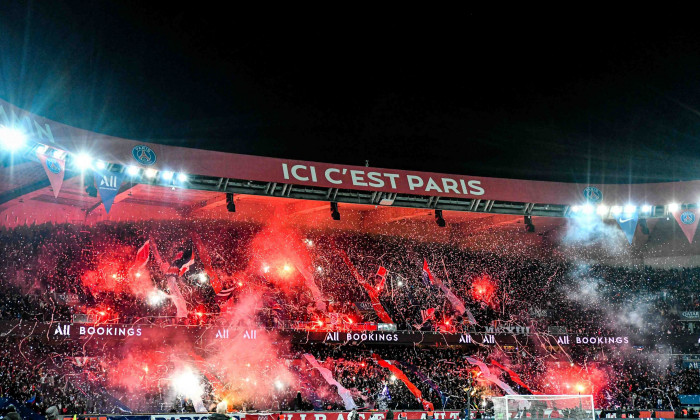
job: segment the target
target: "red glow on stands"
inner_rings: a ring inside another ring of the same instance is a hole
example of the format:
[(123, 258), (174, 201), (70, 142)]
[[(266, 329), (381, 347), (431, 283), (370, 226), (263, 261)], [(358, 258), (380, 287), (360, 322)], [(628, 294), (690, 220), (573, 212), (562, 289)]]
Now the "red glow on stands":
[(558, 367), (553, 365), (548, 368), (541, 385), (543, 392), (547, 394), (566, 394), (579, 393), (583, 395), (593, 395), (597, 404), (603, 396), (603, 391), (607, 386), (608, 382), (608, 376), (607, 372), (595, 365), (589, 363), (586, 368), (578, 366), (571, 366), (567, 363), (564, 367)]
[(284, 225), (282, 220), (273, 219), (265, 228), (254, 237), (249, 247), (249, 252), (251, 256), (248, 267), (246, 271), (252, 275), (261, 275), (269, 282), (286, 294), (295, 294), (294, 288), (304, 284), (304, 279), (299, 270), (306, 270), (313, 273), (313, 259), (309, 252), (309, 247), (305, 244), (304, 238), (299, 232)]
[(494, 303), (496, 291), (496, 285), (494, 281), (489, 275), (485, 274), (481, 276), (476, 278), (472, 281), (471, 292), (472, 298), (476, 301), (484, 302), (489, 305), (493, 305)]

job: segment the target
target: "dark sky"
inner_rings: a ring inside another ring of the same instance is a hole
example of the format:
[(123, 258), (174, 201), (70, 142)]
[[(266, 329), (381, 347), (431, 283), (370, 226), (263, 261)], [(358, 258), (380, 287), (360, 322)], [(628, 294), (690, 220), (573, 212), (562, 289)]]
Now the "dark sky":
[(121, 137), (241, 153), (361, 165), (368, 158), (372, 166), (503, 177), (572, 181), (635, 182), (700, 178), (700, 37), (691, 29), (698, 25), (657, 14), (613, 17), (562, 10), (552, 17), (535, 11), (493, 11), (376, 9), (354, 4), (331, 8), (281, 9), (270, 6), (253, 14), (248, 10), (224, 8), (203, 2), (174, 7), (176, 3), (83, 1), (6, 2), (0, 15), (0, 98), (66, 124)]

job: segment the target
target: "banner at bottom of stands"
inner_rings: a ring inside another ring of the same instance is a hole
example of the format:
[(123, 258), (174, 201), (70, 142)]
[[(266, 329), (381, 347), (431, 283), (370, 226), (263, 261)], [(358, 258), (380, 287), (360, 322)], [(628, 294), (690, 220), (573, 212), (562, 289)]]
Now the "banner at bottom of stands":
[[(139, 415), (78, 415), (78, 420), (209, 420), (210, 414), (187, 413), (177, 414)], [(349, 412), (287, 412), (283, 413), (286, 420), (348, 420)], [(273, 412), (269, 413), (229, 413), (228, 416), (233, 420), (278, 420), (280, 412)], [(358, 412), (360, 420), (384, 420), (386, 417), (386, 412), (382, 411), (375, 411), (371, 412)], [(457, 419), (459, 411), (434, 411), (435, 420), (444, 420)], [(418, 420), (427, 418), (427, 412), (423, 411), (404, 411), (407, 416), (407, 420)], [(59, 420), (73, 420), (73, 415), (59, 416)], [(394, 411), (394, 418), (397, 419), (400, 411)]]

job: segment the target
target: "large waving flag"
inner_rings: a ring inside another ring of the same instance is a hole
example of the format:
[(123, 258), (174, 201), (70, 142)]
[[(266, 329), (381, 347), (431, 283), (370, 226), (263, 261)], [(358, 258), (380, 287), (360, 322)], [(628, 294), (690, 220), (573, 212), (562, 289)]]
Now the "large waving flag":
[(178, 252), (175, 257), (175, 261), (173, 262), (172, 266), (176, 268), (179, 276), (183, 276), (189, 269), (194, 263), (194, 254), (192, 244), (188, 243), (185, 247)]
[(434, 284), (434, 278), (429, 268), (428, 263), (426, 259), (424, 259), (423, 269), (422, 274), (422, 280), (426, 287), (429, 287), (430, 285)]
[(424, 259), (423, 271), (425, 279), (426, 273), (427, 273), (428, 278), (431, 283), (436, 285), (440, 288), (452, 305), (455, 310), (461, 315), (466, 314), (469, 322), (476, 325), (476, 321), (473, 315), (469, 309), (467, 309), (462, 300), (457, 297), (442, 281), (437, 278), (433, 276), (429, 269), (428, 265), (427, 260)]
[(442, 404), (443, 409), (448, 397), (442, 393), (437, 384), (430, 379), (422, 372), (415, 366), (407, 362), (397, 361), (401, 366), (415, 374), (420, 380), (432, 388), (440, 397)]
[(466, 359), (468, 363), (478, 366), (483, 375), (484, 378), (495, 384), (501, 388), (505, 392), (510, 395), (518, 395), (510, 386), (499, 379), (496, 375), (492, 374), (487, 365), (483, 362), (477, 359), (471, 357), (467, 357)]
[(380, 265), (375, 276), (379, 278), (379, 282), (377, 285), (376, 290), (377, 288), (377, 293), (381, 294), (381, 293), (384, 288), (386, 280), (387, 271), (385, 267), (381, 266)]
[(346, 410), (350, 410), (357, 407), (351, 395), (350, 391), (342, 386), (338, 381), (333, 378), (332, 372), (328, 369), (320, 365), (313, 355), (305, 353), (304, 358), (313, 368), (317, 369), (322, 376), (330, 386), (335, 386), (339, 395), (343, 401)]
[(393, 322), (389, 315), (379, 301), (378, 294), (375, 288), (367, 282), (354, 266), (345, 252), (333, 245), (335, 249), (341, 257), (350, 270), (352, 274), (358, 282), (366, 291), (371, 301), (373, 309), (374, 309), (380, 319), (385, 323), (389, 323), (393, 324)]
[(538, 392), (533, 390), (526, 384), (522, 380), (517, 373), (508, 368), (507, 368), (495, 360), (491, 360), (491, 364), (498, 367), (503, 370), (506, 371), (514, 382), (523, 387), (529, 391), (533, 394), (541, 394)]
[(409, 379), (402, 370), (393, 365), (392, 363), (382, 358), (377, 354), (372, 353), (372, 356), (377, 362), (380, 366), (390, 370), (394, 375), (394, 376), (402, 381), (421, 404), (425, 401), (422, 397), (422, 393)]
[(145, 267), (149, 260), (150, 241), (148, 239), (137, 252), (136, 258), (133, 265), (133, 269), (140, 269)]

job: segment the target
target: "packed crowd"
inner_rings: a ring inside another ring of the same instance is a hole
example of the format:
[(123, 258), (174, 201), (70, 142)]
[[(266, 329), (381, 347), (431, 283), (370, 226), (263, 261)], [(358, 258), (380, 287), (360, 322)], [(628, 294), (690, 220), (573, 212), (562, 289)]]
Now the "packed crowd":
[[(371, 297), (357, 276), (377, 290), (378, 299), (399, 330), (475, 331), (503, 324), (528, 326), (533, 332), (546, 333), (550, 327), (562, 327), (570, 334), (637, 335), (650, 344), (643, 352), (622, 353), (598, 348), (550, 349), (548, 355), (521, 349), (498, 349), (499, 354), (472, 354), (459, 349), (439, 349), (416, 346), (375, 348), (298, 344), (279, 355), (295, 379), (274, 391), (234, 403), (236, 409), (342, 408), (343, 402), (318, 372), (303, 362), (303, 353), (312, 354), (352, 396), (358, 405), (367, 407), (386, 406), (396, 409), (421, 408), (422, 404), (405, 385), (374, 360), (373, 353), (397, 363), (421, 392), (436, 408), (462, 409), (469, 400), (478, 406), (503, 391), (491, 383), (471, 377), (474, 366), (465, 362), (465, 356), (499, 360), (516, 370), (524, 382), (540, 392), (567, 392), (546, 382), (547, 375), (562, 364), (597, 368), (606, 378), (594, 392), (599, 407), (676, 408), (679, 394), (700, 392), (697, 370), (682, 369), (679, 359), (668, 359), (664, 365), (653, 366), (654, 345), (693, 332), (693, 322), (680, 322), (680, 312), (698, 310), (700, 268), (663, 269), (585, 265), (554, 257), (541, 259), (460, 249), (444, 245), (391, 237), (372, 237), (355, 234), (281, 234), (256, 225), (202, 221), (197, 223), (144, 221), (129, 223), (105, 223), (94, 226), (56, 225), (26, 226), (0, 232), (0, 320), (67, 321), (81, 316), (92, 322), (217, 323), (224, 313), (255, 290), (264, 302), (254, 316), (260, 326), (293, 326), (297, 322), (378, 322), (377, 314), (367, 304)], [(156, 411), (193, 409), (195, 403), (169, 391), (164, 383), (154, 382), (133, 401), (125, 384), (116, 384), (109, 377), (125, 353), (64, 343), (60, 349), (36, 338), (12, 338), (0, 351), (0, 392), (41, 410), (51, 403), (65, 412), (114, 411), (121, 404)], [(464, 303), (468, 311), (459, 315), (441, 288), (423, 276), (424, 259), (433, 275)], [(202, 404), (208, 408), (222, 399), (208, 380), (202, 398)], [(504, 371), (496, 370), (500, 378), (518, 392), (531, 393)], [(157, 296), (181, 295), (188, 315), (181, 318), (173, 298), (153, 299)], [(136, 253), (147, 241), (150, 245), (149, 260), (137, 267)], [(175, 285), (163, 272), (163, 262), (176, 266), (180, 274)], [(224, 293), (217, 296), (206, 278), (213, 272), (221, 280)], [(319, 294), (311, 293), (300, 271), (311, 272)], [(375, 275), (380, 266), (387, 268), (386, 281)], [(200, 247), (206, 248), (208, 265)]]
[[(371, 284), (380, 283), (374, 274), (380, 265), (388, 269), (387, 280), (379, 294), (380, 301), (399, 329), (442, 329), (469, 330), (498, 321), (538, 327), (544, 332), (549, 325), (562, 325), (573, 332), (606, 332), (604, 328), (619, 327), (648, 334), (666, 335), (687, 332), (690, 325), (679, 321), (678, 312), (700, 308), (699, 268), (667, 270), (636, 267), (587, 266), (555, 258), (533, 259), (464, 250), (438, 244), (427, 244), (400, 238), (310, 234), (303, 239), (308, 265), (327, 305), (326, 312), (318, 310), (309, 291), (299, 286), (292, 302), (280, 290), (270, 289), (270, 301), (282, 308), (274, 315), (284, 321), (311, 321), (328, 317), (330, 313), (344, 315), (357, 322), (378, 320), (373, 311), (358, 311), (358, 307), (369, 302), (367, 292), (355, 278), (339, 252), (346, 252), (354, 268)], [(138, 318), (167, 319), (169, 323), (176, 313), (174, 305), (151, 305), (144, 284), (130, 270), (138, 248), (148, 240), (165, 261), (174, 261), (176, 253), (188, 248), (197, 257), (182, 278), (182, 291), (191, 309), (214, 315), (220, 310), (221, 299), (217, 299), (211, 289), (198, 281), (204, 267), (189, 234), (196, 227), (186, 222), (139, 222), (114, 224), (106, 223), (91, 227), (48, 224), (0, 231), (0, 254), (5, 262), (0, 269), (0, 317), (7, 318), (68, 320), (74, 314), (119, 309), (113, 321), (127, 322)], [(261, 227), (242, 224), (221, 225), (214, 222), (200, 222), (195, 229), (202, 238), (215, 270), (233, 297), (251, 284), (268, 281), (267, 277), (275, 274), (249, 268), (265, 257), (257, 250), (251, 251), (250, 246), (257, 236), (265, 233)], [(425, 258), (433, 275), (438, 278), (468, 307), (468, 313), (457, 315), (450, 302), (437, 286), (424, 283), (421, 269)], [(152, 287), (172, 293), (152, 254), (143, 274)], [(613, 315), (627, 324), (609, 322), (611, 313), (628, 314), (630, 305), (643, 308), (645, 315), (630, 319)], [(435, 308), (434, 319), (424, 320), (421, 311)]]

